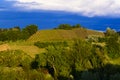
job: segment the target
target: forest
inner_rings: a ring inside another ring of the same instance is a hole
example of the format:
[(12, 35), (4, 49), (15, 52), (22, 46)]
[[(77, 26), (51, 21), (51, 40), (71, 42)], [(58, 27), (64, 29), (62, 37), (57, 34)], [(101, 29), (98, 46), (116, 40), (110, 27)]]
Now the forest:
[[(42, 41), (32, 42), (32, 46), (33, 45), (40, 49), (45, 49), (44, 52), (35, 54), (35, 57), (32, 57), (23, 51), (18, 49), (14, 50), (10, 49), (5, 51), (0, 51), (0, 80), (120, 80), (120, 37), (119, 33), (109, 28), (107, 28), (105, 33), (103, 37), (96, 36), (86, 37), (86, 39), (73, 39), (69, 41), (70, 40), (48, 41)], [(15, 43), (18, 41), (23, 41), (27, 43), (27, 39), (37, 32), (38, 30), (38, 26), (34, 25), (29, 25), (22, 29), (18, 28), (20, 27), (15, 27), (11, 29), (0, 29), (0, 43), (1, 45), (5, 43), (13, 42)], [(60, 29), (70, 30), (69, 29), (81, 28), (81, 26), (79, 25), (71, 26), (67, 24), (62, 24), (58, 26), (55, 30)]]

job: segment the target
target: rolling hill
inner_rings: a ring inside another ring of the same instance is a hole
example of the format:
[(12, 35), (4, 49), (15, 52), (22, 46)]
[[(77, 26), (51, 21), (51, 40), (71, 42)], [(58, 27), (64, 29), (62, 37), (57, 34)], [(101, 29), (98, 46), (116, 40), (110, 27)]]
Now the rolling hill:
[(26, 41), (22, 41), (10, 42), (0, 45), (0, 49), (1, 49), (0, 51), (13, 50), (21, 50), (23, 51), (32, 57), (36, 56), (34, 55), (40, 53), (41, 53), (45, 51), (44, 49), (41, 49), (33, 45), (35, 41), (36, 42), (39, 41), (43, 42), (46, 41), (46, 42), (51, 41), (70, 41), (74, 39), (84, 39), (89, 36), (94, 35), (100, 36), (104, 36), (104, 33), (96, 31), (84, 29), (85, 28), (75, 28), (77, 29), (65, 30), (61, 29), (49, 30), (40, 30), (38, 31), (34, 34)]
[(84, 39), (91, 35), (104, 36), (104, 33), (92, 30), (88, 30), (83, 28), (76, 28), (78, 29), (65, 30), (61, 29), (51, 30), (41, 30), (37, 32), (28, 39), (27, 41), (33, 42), (40, 41), (58, 41), (65, 40), (80, 39)]

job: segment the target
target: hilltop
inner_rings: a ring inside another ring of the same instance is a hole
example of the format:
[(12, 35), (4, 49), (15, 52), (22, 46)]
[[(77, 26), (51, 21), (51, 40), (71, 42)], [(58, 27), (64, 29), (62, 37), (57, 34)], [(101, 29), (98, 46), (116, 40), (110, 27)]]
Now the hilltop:
[(30, 37), (27, 41), (31, 42), (42, 41), (62, 41), (66, 40), (81, 39), (85, 39), (90, 36), (94, 35), (102, 37), (100, 36), (104, 36), (104, 33), (103, 32), (99, 32), (94, 30), (90, 30), (83, 28), (74, 28), (76, 29), (66, 30), (60, 29), (46, 30), (40, 30), (38, 31)]
[[(0, 70), (1, 74), (0, 77), (2, 78), (1, 80), (11, 79), (14, 80), (18, 79), (19, 80), (30, 80), (28, 79), (35, 80), (86, 80), (102, 80), (100, 79), (107, 80), (116, 80), (114, 79), (120, 80), (119, 75), (120, 77), (120, 37), (118, 33), (113, 30), (109, 28), (107, 29), (105, 33), (97, 31), (85, 29), (85, 28), (79, 26), (74, 28), (70, 26), (65, 24), (66, 27), (60, 27), (56, 29), (48, 30), (37, 30), (37, 27), (33, 32), (33, 25), (25, 28), (21, 30), (22, 29), (14, 28), (16, 29), (1, 30), (1, 34), (0, 38), (2, 38), (1, 42), (0, 43), (0, 66), (1, 64)], [(1, 35), (4, 34), (3, 36)]]

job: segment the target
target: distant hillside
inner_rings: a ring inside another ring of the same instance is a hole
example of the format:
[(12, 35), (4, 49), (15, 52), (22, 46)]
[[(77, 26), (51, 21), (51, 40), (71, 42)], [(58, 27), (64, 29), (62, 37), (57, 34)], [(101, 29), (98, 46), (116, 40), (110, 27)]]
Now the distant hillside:
[(41, 30), (36, 33), (29, 38), (28, 41), (32, 42), (41, 41), (54, 41), (65, 40), (80, 39), (84, 39), (89, 36), (92, 35), (104, 36), (104, 33), (96, 31), (84, 29), (85, 28), (76, 28), (78, 29), (66, 30), (59, 29), (55, 30)]

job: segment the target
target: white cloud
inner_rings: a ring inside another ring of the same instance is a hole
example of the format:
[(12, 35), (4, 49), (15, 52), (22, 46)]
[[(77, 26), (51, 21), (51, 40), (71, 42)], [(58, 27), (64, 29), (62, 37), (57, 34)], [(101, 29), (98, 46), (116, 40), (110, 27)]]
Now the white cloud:
[(114, 17), (113, 16), (117, 17), (119, 16), (120, 18), (120, 0), (6, 0), (9, 1), (14, 1), (14, 2), (13, 6), (16, 7), (18, 7), (24, 10), (48, 10), (63, 11), (75, 13), (80, 14), (86, 16), (92, 17), (93, 16), (110, 16)]

